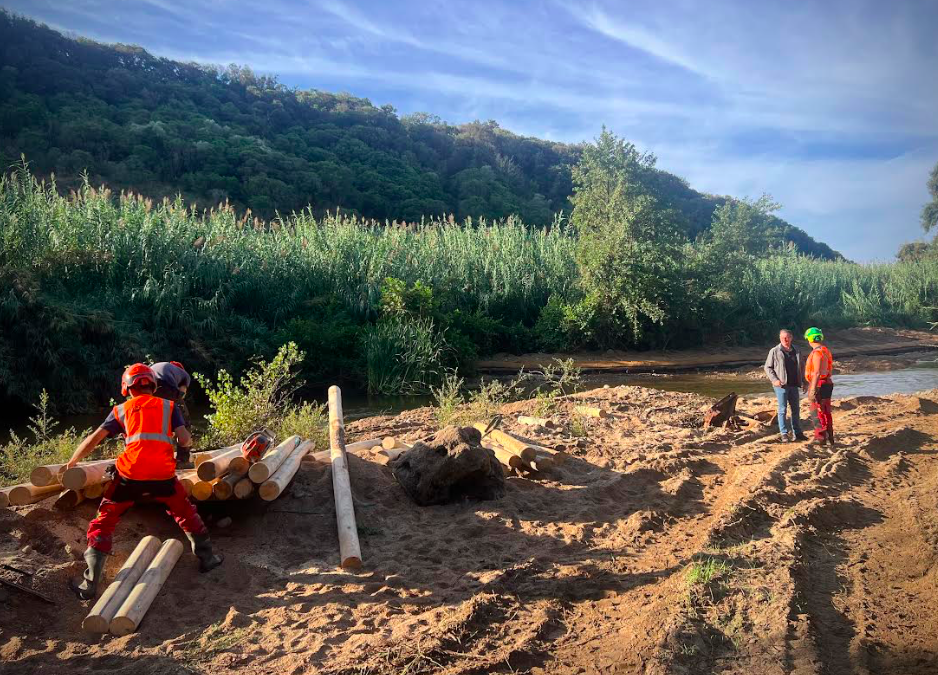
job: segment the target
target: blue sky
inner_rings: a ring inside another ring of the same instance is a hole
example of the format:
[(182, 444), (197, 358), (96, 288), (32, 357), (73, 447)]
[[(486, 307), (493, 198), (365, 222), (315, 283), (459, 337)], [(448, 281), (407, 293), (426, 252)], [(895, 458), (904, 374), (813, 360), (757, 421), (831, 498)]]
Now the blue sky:
[(489, 118), (517, 133), (570, 142), (594, 139), (603, 125), (658, 156), (660, 167), (686, 178), (696, 190), (754, 198), (766, 191), (784, 206), (779, 214), (855, 260), (888, 260), (903, 242), (922, 238), (918, 215), (928, 196), (924, 183), (938, 159), (938, 2), (931, 0), (789, 2), (689, 1), (574, 2), (565, 0), (353, 2), (349, 0), (73, 0), (0, 0), (3, 6), (57, 28), (103, 41), (139, 44), (155, 54), (185, 61), (246, 64), (291, 86), (347, 92), (395, 107), (402, 114), (425, 110), (453, 123)]

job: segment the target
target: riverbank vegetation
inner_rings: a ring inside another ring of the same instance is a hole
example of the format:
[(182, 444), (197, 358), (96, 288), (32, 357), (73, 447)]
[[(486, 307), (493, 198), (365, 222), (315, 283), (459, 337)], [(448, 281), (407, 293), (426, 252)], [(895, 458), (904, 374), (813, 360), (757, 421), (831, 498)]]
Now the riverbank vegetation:
[(33, 402), (45, 386), (63, 411), (87, 410), (113, 397), (122, 366), (145, 358), (182, 360), (191, 371), (244, 373), (255, 355), (269, 358), (291, 340), (307, 355), (300, 375), (311, 384), (338, 382), (369, 387), (376, 392), (427, 391), (455, 369), (466, 375), (477, 357), (500, 351), (566, 351), (595, 348), (635, 349), (741, 343), (770, 337), (779, 326), (924, 325), (934, 317), (938, 261), (867, 265), (807, 258), (762, 236), (758, 224), (771, 215), (771, 200), (729, 202), (716, 211), (710, 233), (691, 241), (670, 223), (670, 212), (635, 180), (636, 172), (653, 160), (606, 131), (586, 151), (577, 171), (573, 215), (546, 228), (531, 227), (514, 218), (497, 221), (439, 219), (408, 225), (375, 222), (335, 213), (317, 219), (307, 211), (265, 221), (238, 214), (230, 205), (199, 212), (180, 200), (156, 202), (133, 194), (115, 195), (86, 183), (66, 197), (22, 166), (0, 178), (0, 393), (9, 398)]

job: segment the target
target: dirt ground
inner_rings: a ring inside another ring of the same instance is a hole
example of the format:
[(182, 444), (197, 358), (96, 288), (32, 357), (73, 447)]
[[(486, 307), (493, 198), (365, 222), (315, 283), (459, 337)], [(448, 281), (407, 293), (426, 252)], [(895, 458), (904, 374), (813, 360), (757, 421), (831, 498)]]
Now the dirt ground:
[[(760, 366), (764, 363), (768, 350), (776, 343), (747, 347), (725, 347), (715, 340), (712, 346), (706, 348), (674, 351), (656, 351), (630, 352), (611, 350), (599, 353), (558, 354), (536, 353), (521, 355), (498, 355), (476, 362), (478, 372), (488, 374), (513, 374), (523, 367), (527, 371), (535, 370), (555, 359), (572, 358), (583, 372), (665, 373), (717, 368), (721, 369)], [(869, 359), (861, 357), (898, 355), (917, 351), (938, 349), (938, 333), (878, 327), (859, 327), (825, 332), (826, 337), (840, 365), (843, 360), (857, 358), (855, 366), (866, 368), (865, 363), (890, 363), (891, 359)], [(796, 334), (796, 344), (800, 349), (807, 350), (807, 344)]]
[[(84, 528), (95, 510), (90, 503), (61, 515), (45, 504), (0, 512), (0, 561), (36, 571), (30, 584), (54, 598), (54, 607), (12, 590), (4, 591), (0, 624), (0, 673), (318, 673), (358, 675), (385, 673), (547, 673), (932, 674), (938, 672), (938, 460), (938, 390), (883, 398), (864, 397), (835, 401), (838, 449), (778, 443), (774, 427), (737, 432), (699, 428), (705, 397), (619, 386), (587, 392), (557, 403), (558, 431), (524, 429), (514, 423), (516, 414), (533, 411), (533, 401), (505, 406), (505, 426), (552, 445), (568, 446), (574, 457), (539, 480), (509, 477), (506, 497), (495, 501), (420, 508), (410, 503), (386, 467), (355, 456), (349, 460), (365, 566), (358, 572), (340, 571), (329, 468), (311, 461), (305, 464), (288, 494), (270, 505), (218, 503), (210, 525), (217, 548), (228, 556), (222, 568), (201, 576), (190, 553), (182, 557), (137, 633), (125, 637), (89, 636), (79, 626), (90, 604), (80, 604), (65, 588), (66, 579), (79, 573)], [(124, 518), (106, 574), (108, 581), (143, 535), (179, 536), (173, 522), (155, 509), (139, 508)], [(392, 433), (414, 441), (434, 432), (432, 409), (352, 423), (348, 440)], [(612, 412), (609, 419), (576, 422), (570, 410), (585, 401)], [(742, 410), (750, 413), (775, 407), (764, 398), (741, 401)], [(215, 526), (224, 509), (235, 521), (225, 529)]]

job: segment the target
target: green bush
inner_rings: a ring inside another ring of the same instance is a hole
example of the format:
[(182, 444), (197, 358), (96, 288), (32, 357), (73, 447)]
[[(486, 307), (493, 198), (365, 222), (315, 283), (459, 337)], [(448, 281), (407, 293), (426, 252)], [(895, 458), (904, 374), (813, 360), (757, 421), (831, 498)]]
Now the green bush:
[(431, 319), (416, 319), (393, 317), (381, 321), (370, 328), (364, 335), (364, 350), (367, 362), (368, 389), (370, 393), (383, 394), (414, 394), (429, 393), (434, 385), (442, 380), (447, 347), (443, 335), (437, 332)]

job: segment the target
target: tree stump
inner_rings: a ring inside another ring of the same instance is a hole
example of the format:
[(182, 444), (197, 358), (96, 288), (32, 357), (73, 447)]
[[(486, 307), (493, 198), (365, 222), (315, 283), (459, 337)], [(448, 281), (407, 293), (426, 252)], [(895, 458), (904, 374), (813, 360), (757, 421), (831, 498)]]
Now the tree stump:
[(730, 393), (713, 405), (710, 409), (705, 412), (704, 423), (704, 427), (718, 427), (722, 426), (734, 416), (738, 397), (736, 393)]
[(481, 432), (471, 427), (458, 427), (450, 426), (440, 431), (428, 442), (419, 441), (389, 464), (396, 479), (415, 503), (422, 506), (450, 503), (464, 499), (487, 500), (499, 498), (505, 494), (505, 478), (500, 464), (493, 452), (481, 446)]

